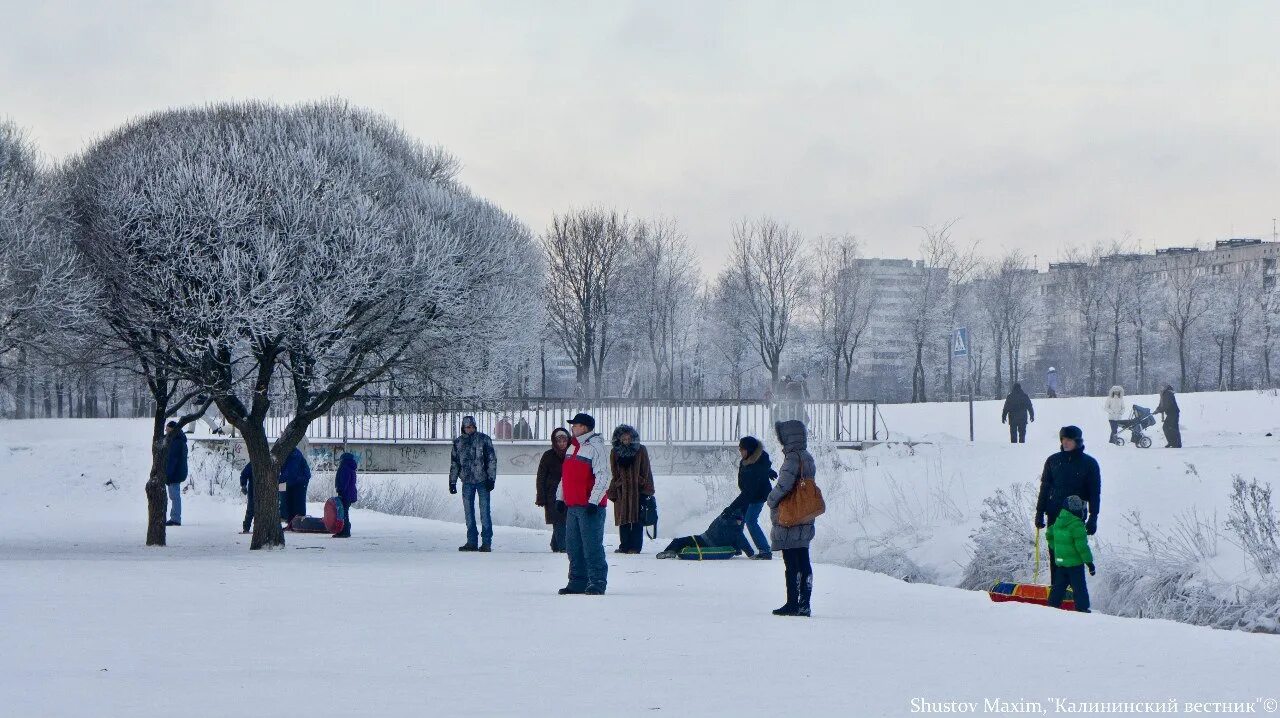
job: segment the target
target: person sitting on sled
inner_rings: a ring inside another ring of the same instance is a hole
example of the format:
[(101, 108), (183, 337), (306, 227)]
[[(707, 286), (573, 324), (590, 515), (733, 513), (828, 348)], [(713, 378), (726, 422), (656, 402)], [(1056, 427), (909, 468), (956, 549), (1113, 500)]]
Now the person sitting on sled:
[(693, 547), (705, 548), (722, 547), (731, 547), (752, 557), (755, 553), (743, 532), (744, 517), (747, 505), (747, 498), (740, 494), (709, 526), (703, 534), (676, 538), (661, 552), (656, 555), (658, 559), (678, 558), (683, 549)]
[(1088, 544), (1088, 533), (1084, 522), (1087, 510), (1087, 503), (1077, 495), (1068, 496), (1056, 520), (1047, 528), (1047, 540), (1051, 549), (1056, 570), (1053, 574), (1047, 605), (1057, 608), (1062, 605), (1067, 587), (1072, 590), (1077, 612), (1090, 613), (1090, 604), (1085, 573), (1086, 566), (1090, 575), (1095, 575), (1093, 557)]

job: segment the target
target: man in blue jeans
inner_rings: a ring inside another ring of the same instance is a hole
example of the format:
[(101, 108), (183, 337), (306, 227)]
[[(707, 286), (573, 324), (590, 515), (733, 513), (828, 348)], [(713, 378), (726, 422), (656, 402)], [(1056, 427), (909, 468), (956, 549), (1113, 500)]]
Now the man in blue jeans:
[[(474, 416), (465, 416), (462, 420), (461, 435), (453, 441), (449, 482), (450, 494), (458, 494), (457, 481), (462, 481), (464, 510), (467, 529), (467, 543), (459, 547), (460, 552), (490, 552), (493, 534), (490, 507), (490, 495), (496, 484), (496, 454), (490, 437), (479, 431)], [(481, 518), (481, 531), (477, 533), (475, 505), (478, 496)]]
[(165, 461), (166, 486), (170, 505), (170, 516), (165, 526), (180, 526), (182, 515), (182, 485), (188, 475), (187, 446), (186, 436), (176, 421), (169, 421), (166, 426), (167, 442)]
[(557, 491), (557, 503), (566, 515), (566, 545), (569, 562), (568, 584), (558, 591), (560, 595), (602, 595), (606, 593), (608, 568), (604, 547), (604, 537), (606, 494), (609, 482), (609, 449), (601, 435), (594, 431), (595, 421), (589, 414), (579, 413), (569, 423), (573, 436), (562, 467), (562, 479)]

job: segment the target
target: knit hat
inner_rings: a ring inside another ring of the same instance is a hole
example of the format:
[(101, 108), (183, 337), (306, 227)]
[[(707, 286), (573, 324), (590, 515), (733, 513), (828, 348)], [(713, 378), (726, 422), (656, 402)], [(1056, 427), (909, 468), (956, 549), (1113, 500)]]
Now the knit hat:
[(1063, 506), (1070, 512), (1079, 516), (1083, 516), (1086, 511), (1087, 504), (1081, 497), (1074, 495), (1067, 497)]
[(1071, 439), (1077, 442), (1083, 441), (1083, 431), (1078, 427), (1073, 425), (1069, 425), (1061, 428), (1059, 435), (1061, 439)]

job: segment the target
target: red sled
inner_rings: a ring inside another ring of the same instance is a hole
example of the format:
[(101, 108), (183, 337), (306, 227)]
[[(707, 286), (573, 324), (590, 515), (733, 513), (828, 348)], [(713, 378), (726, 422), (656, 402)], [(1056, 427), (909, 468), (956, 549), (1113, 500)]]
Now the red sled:
[[(1050, 587), (1045, 585), (1008, 582), (996, 582), (988, 592), (990, 599), (995, 602), (1016, 602), (1047, 606)], [(1067, 610), (1075, 610), (1074, 596), (1068, 586), (1060, 608)]]
[(346, 522), (346, 508), (341, 498), (335, 496), (327, 500), (324, 507), (324, 514), (323, 521), (326, 531), (335, 534), (341, 532), (345, 528)]

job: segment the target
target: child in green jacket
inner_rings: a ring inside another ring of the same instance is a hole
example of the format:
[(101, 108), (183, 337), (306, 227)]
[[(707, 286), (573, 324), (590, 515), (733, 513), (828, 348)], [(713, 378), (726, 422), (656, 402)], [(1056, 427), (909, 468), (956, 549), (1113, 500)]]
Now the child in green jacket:
[(1089, 614), (1089, 598), (1085, 573), (1086, 566), (1090, 575), (1096, 574), (1093, 559), (1088, 543), (1085, 523), (1087, 504), (1079, 497), (1074, 495), (1067, 498), (1056, 520), (1047, 528), (1047, 540), (1053, 556), (1056, 569), (1053, 578), (1047, 604), (1052, 607), (1061, 607), (1067, 587), (1071, 586), (1077, 611)]

